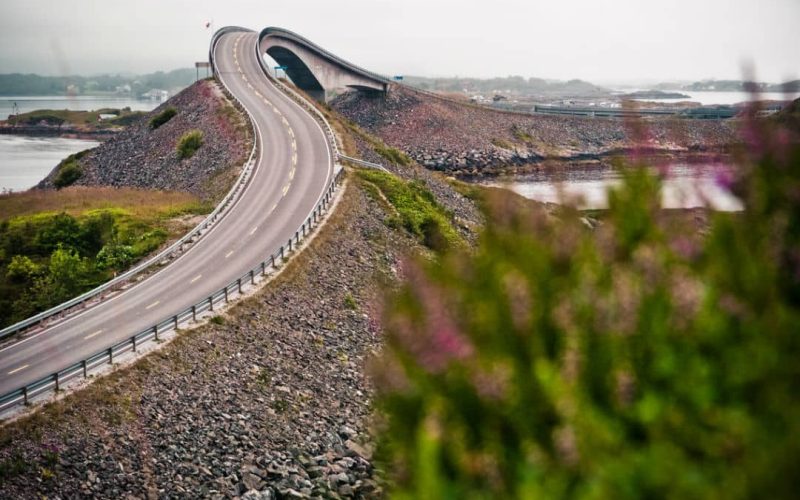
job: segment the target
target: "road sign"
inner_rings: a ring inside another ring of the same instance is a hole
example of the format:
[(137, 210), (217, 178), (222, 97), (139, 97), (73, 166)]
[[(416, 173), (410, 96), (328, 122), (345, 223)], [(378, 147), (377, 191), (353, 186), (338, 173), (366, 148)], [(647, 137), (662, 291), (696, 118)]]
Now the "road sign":
[(403, 80), (403, 76), (401, 75), (397, 75), (392, 78), (397, 81), (401, 81)]

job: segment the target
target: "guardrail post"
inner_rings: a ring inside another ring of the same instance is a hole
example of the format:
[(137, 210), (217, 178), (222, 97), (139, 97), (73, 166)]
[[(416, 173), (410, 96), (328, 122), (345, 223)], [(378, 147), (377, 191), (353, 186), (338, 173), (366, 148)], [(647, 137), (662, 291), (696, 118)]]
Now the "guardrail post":
[(173, 319), (174, 319), (174, 328), (177, 332), (179, 323), (178, 319), (178, 315), (176, 314)]
[(262, 276), (266, 275), (266, 262), (262, 261), (261, 264), (261, 274)]
[(214, 311), (213, 295), (209, 296), (209, 305), (210, 311)]
[(291, 251), (292, 251), (292, 241), (291, 237), (288, 241), (288, 250)]
[(88, 365), (86, 360), (82, 360), (81, 365), (82, 363), (82, 369), (84, 378), (88, 378)]
[(270, 256), (271, 262), (271, 267), (274, 268), (275, 268), (275, 256), (273, 255)]
[(27, 387), (23, 387), (22, 389), (23, 393), (23, 401), (25, 405), (28, 405), (29, 403), (28, 396), (28, 392)]
[(238, 291), (238, 292), (241, 296), (242, 292), (243, 294), (242, 289), (242, 282), (240, 277), (237, 281)]
[(281, 245), (280, 251), (280, 255), (282, 260), (285, 259), (284, 251), (284, 247), (282, 246)]
[(60, 386), (59, 373), (57, 372), (52, 376), (54, 376), (55, 384), (55, 390), (57, 393), (60, 389)]
[(253, 270), (249, 270), (251, 271), (249, 272), (251, 284), (255, 285), (255, 274)]
[(299, 243), (299, 235), (300, 231), (298, 230), (295, 235), (296, 243)]
[(157, 342), (159, 339), (159, 334), (158, 325), (154, 325), (153, 330), (154, 336), (154, 338)]
[(109, 364), (113, 364), (113, 348), (108, 348)]
[(228, 304), (229, 302), (229, 291), (227, 285), (224, 289), (224, 293), (225, 303)]
[(136, 337), (135, 335), (131, 337), (132, 346), (132, 350), (135, 354), (137, 349)]

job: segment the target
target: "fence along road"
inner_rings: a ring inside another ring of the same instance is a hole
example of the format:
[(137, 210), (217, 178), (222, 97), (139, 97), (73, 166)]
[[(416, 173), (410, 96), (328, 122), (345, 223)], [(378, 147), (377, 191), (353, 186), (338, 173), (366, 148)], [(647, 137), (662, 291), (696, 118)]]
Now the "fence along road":
[(35, 335), (0, 350), (0, 395), (5, 395), (91, 357), (214, 295), (271, 255), (275, 255), (291, 239), (296, 237), (299, 228), (306, 229), (309, 216), (329, 193), (334, 181), (334, 155), (321, 127), (313, 117), (274, 86), (265, 76), (259, 64), (256, 46), (258, 34), (251, 32), (229, 32), (221, 35), (213, 48), (215, 69), (219, 78), (250, 115), (254, 123), (259, 147), (250, 183), (236, 205), (200, 240), (169, 266), (139, 284), (100, 304)]

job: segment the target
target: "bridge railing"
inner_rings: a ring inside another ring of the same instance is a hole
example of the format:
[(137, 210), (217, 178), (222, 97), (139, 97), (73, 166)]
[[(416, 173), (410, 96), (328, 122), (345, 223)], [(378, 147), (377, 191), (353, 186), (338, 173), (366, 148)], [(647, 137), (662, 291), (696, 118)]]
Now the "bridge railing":
[(13, 391), (0, 395), (0, 414), (20, 404), (29, 404), (33, 398), (54, 391), (62, 390), (67, 382), (80, 377), (87, 378), (91, 374), (114, 362), (122, 355), (129, 352), (135, 353), (149, 342), (161, 340), (164, 335), (178, 330), (181, 325), (198, 321), (204, 315), (213, 314), (219, 306), (227, 304), (233, 299), (242, 295), (279, 268), (279, 266), (322, 221), (332, 204), (337, 187), (342, 181), (344, 171), (340, 168), (318, 203), (306, 219), (291, 238), (275, 252), (268, 255), (254, 267), (202, 300), (123, 340), (84, 359)]
[[(331, 206), (336, 190), (343, 178), (344, 170), (339, 168), (321, 197), (307, 217), (287, 243), (269, 255), (247, 272), (202, 300), (148, 328), (89, 357), (8, 393), (0, 395), (0, 414), (18, 405), (31, 403), (31, 399), (54, 390), (61, 390), (65, 383), (82, 376), (86, 378), (91, 373), (114, 361), (118, 356), (130, 352), (135, 352), (148, 342), (160, 340), (163, 335), (177, 329), (188, 322), (197, 321), (200, 315), (213, 313), (218, 305), (228, 303), (231, 299), (244, 294), (246, 290), (275, 270), (313, 229), (322, 222), (324, 216)], [(323, 123), (326, 137), (330, 141), (335, 160), (340, 156), (333, 129), (319, 110), (289, 87), (276, 82)], [(253, 168), (257, 142), (256, 124), (248, 113), (254, 132), (254, 145), (245, 170)], [(227, 202), (231, 203), (230, 193), (241, 191), (246, 182), (244, 170), (237, 183), (226, 198)], [(206, 220), (218, 220), (222, 202)], [(212, 37), (212, 53), (220, 37), (229, 30)], [(263, 60), (259, 55), (258, 59), (268, 78), (271, 78), (265, 68)], [(219, 79), (230, 95), (236, 99), (221, 79)], [(249, 31), (241, 28), (235, 31)], [(217, 218), (212, 217), (216, 212)]]
[[(258, 138), (254, 122), (250, 119), (253, 138), (253, 144), (249, 158), (242, 167), (242, 171), (233, 186), (222, 200), (208, 216), (192, 230), (168, 247), (149, 259), (137, 265), (109, 281), (81, 295), (40, 313), (0, 330), (0, 340), (11, 336), (19, 332), (35, 326), (52, 326), (45, 321), (63, 319), (83, 308), (89, 306), (94, 299), (102, 300), (101, 294), (115, 290), (128, 281), (155, 265), (174, 258), (183, 251), (185, 247), (196, 242), (217, 222), (228, 212), (239, 198), (250, 178), (254, 165), (254, 160), (258, 147)], [(213, 39), (211, 49), (212, 53), (219, 38), (215, 35)]]

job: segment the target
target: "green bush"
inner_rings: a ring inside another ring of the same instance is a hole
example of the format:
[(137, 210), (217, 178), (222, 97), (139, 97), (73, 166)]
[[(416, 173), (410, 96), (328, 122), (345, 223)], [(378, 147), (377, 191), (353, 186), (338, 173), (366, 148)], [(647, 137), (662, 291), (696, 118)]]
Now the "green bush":
[(54, 186), (59, 189), (72, 185), (83, 175), (82, 169), (76, 160), (69, 160), (61, 164), (53, 180)]
[(794, 498), (800, 451), (800, 181), (800, 139), (762, 129), (748, 130), (750, 156), (743, 157), (733, 176), (721, 173), (717, 182), (731, 189), (747, 207), (740, 213), (713, 213), (708, 229), (697, 230), (692, 213), (666, 214), (660, 209), (660, 179), (643, 168), (625, 170), (622, 185), (610, 193), (610, 207), (594, 231), (580, 222), (580, 214), (565, 208), (556, 219), (542, 211), (520, 210), (504, 195), (488, 202), (491, 215), (475, 252), (453, 252), (433, 262), (422, 261), (406, 266), (407, 284), (388, 300), (384, 320), (388, 345), (374, 369), (378, 405), (383, 411), (379, 450), (395, 498)]
[(173, 107), (168, 107), (152, 118), (149, 123), (150, 128), (154, 130), (158, 128), (169, 121), (177, 114), (177, 110)]
[(178, 156), (182, 159), (191, 158), (195, 153), (203, 144), (203, 132), (197, 129), (186, 132), (179, 140), (177, 146)]

